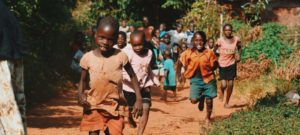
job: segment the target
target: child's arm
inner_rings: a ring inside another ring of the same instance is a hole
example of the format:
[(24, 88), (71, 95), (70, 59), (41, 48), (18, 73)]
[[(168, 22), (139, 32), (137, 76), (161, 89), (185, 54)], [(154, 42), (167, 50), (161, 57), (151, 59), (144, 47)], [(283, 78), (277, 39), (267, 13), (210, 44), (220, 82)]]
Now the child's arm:
[(136, 97), (136, 101), (134, 107), (133, 112), (136, 118), (137, 117), (142, 116), (143, 111), (142, 100), (142, 99), (139, 86), (138, 80), (134, 71), (130, 63), (128, 62), (124, 67), (124, 68), (130, 77), (131, 81), (132, 82)]
[(181, 74), (181, 70), (183, 65), (181, 61), (179, 59), (177, 62), (176, 72), (176, 76), (177, 74), (179, 79), (180, 78), (182, 77)]
[(241, 42), (240, 39), (237, 43), (238, 55), (236, 57), (236, 61), (239, 62), (241, 60), (242, 50)]
[(168, 77), (169, 71), (168, 69), (164, 69), (166, 70), (165, 73), (165, 78), (167, 85), (169, 85), (169, 81)]
[(87, 85), (88, 81), (87, 83), (88, 77), (88, 71), (82, 68), (81, 76), (79, 84), (78, 93), (78, 98), (79, 98), (78, 100), (79, 104), (85, 108), (89, 108), (90, 106), (91, 105), (87, 102), (87, 98), (85, 94), (84, 95), (84, 91), (87, 87)]

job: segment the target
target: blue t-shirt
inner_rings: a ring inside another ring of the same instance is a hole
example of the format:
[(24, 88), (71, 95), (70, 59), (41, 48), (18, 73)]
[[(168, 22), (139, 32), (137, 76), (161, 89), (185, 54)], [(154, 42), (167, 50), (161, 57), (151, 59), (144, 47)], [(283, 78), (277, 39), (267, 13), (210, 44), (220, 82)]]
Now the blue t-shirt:
[(73, 57), (71, 65), (71, 69), (80, 74), (81, 72), (81, 68), (79, 64), (80, 61), (84, 53), (79, 49), (78, 49)]
[(163, 66), (165, 71), (168, 71), (168, 76), (165, 77), (168, 78), (164, 80), (164, 86), (176, 86), (176, 74), (174, 68), (174, 63), (172, 59), (167, 59), (164, 61), (164, 65)]

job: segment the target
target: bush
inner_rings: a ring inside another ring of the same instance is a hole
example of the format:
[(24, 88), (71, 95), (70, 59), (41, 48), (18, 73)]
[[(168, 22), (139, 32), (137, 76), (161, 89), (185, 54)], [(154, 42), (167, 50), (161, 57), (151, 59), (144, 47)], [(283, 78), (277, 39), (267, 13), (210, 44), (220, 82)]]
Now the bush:
[(284, 104), (286, 100), (279, 92), (274, 95), (269, 94), (265, 97), (259, 100), (251, 112), (242, 112), (233, 114), (231, 118), (223, 121), (213, 123), (212, 128), (210, 132), (211, 135), (218, 134), (226, 135), (229, 134), (241, 135), (248, 134), (298, 134), (300, 131), (300, 109), (295, 107)]
[(249, 43), (244, 49), (242, 56), (242, 59), (245, 60), (250, 58), (253, 59), (258, 60), (258, 59), (262, 54), (267, 57), (265, 58), (271, 59), (274, 64), (275, 62), (276, 67), (279, 65), (282, 59), (287, 58), (292, 51), (292, 48), (283, 42), (279, 36), (282, 31), (285, 27), (280, 25), (276, 23), (267, 23), (262, 26), (263, 34), (262, 38)]

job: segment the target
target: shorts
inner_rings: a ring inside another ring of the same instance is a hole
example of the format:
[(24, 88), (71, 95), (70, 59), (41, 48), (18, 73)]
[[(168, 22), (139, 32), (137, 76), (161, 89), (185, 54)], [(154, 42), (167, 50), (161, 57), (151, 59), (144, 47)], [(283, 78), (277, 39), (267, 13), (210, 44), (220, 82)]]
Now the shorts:
[[(143, 88), (142, 87), (141, 92), (143, 107), (151, 107), (152, 103), (151, 102), (151, 97), (150, 88)], [(134, 92), (130, 92), (123, 90), (124, 95), (127, 102), (128, 107), (130, 108), (128, 109), (132, 109), (136, 101), (136, 96)]]
[(165, 91), (166, 90), (176, 91), (176, 86), (165, 86), (163, 87)]
[(227, 67), (219, 67), (219, 71), (220, 79), (223, 80), (234, 80), (235, 76), (236, 78), (237, 71), (236, 73), (237, 69), (237, 65), (236, 64), (232, 64), (234, 65), (231, 65)]
[(106, 114), (100, 110), (92, 110), (90, 111), (86, 111), (84, 112), (80, 127), (80, 131), (98, 131), (96, 130), (105, 131), (107, 127), (108, 128), (110, 135), (122, 135), (122, 132), (124, 128), (124, 118), (121, 116), (118, 117), (110, 116), (107, 114)]
[(164, 68), (160, 68), (152, 70), (153, 74), (156, 76), (164, 76)]
[(200, 96), (205, 96), (207, 98), (215, 98), (217, 95), (217, 87), (216, 80), (213, 80), (206, 84), (204, 81), (198, 80), (200, 81), (195, 82), (191, 82), (190, 85), (190, 99), (199, 99), (202, 97)]

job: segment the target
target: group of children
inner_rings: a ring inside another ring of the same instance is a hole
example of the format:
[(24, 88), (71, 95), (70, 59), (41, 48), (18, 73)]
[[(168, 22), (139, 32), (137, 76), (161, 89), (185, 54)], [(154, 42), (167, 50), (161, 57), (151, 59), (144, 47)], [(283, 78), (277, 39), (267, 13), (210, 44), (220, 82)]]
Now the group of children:
[[(142, 135), (147, 124), (151, 105), (151, 86), (160, 86), (160, 80), (162, 73), (164, 76), (163, 87), (165, 91), (162, 97), (163, 100), (167, 100), (167, 90), (172, 90), (176, 98), (177, 77), (179, 81), (185, 81), (185, 78), (190, 79), (190, 99), (193, 104), (198, 103), (198, 107), (202, 112), (206, 101), (207, 111), (206, 121), (210, 122), (213, 105), (213, 100), (217, 95), (217, 83), (214, 70), (219, 67), (220, 77), (222, 82), (220, 99), (223, 99), (224, 90), (227, 89), (227, 93), (225, 107), (230, 107), (228, 103), (232, 91), (234, 78), (236, 75), (236, 63), (240, 58), (236, 48), (240, 49), (240, 40), (236, 37), (232, 36), (232, 26), (227, 23), (224, 27), (224, 37), (218, 39), (215, 46), (211, 45), (206, 46), (206, 36), (204, 32), (191, 30), (190, 46), (188, 46), (187, 39), (182, 32), (182, 25), (177, 25), (177, 29), (171, 34), (163, 30), (155, 30), (149, 23), (148, 18), (143, 18), (143, 22), (144, 26), (136, 31), (131, 31), (128, 38), (128, 30), (124, 24), (120, 28), (118, 21), (112, 17), (104, 17), (98, 22), (95, 34), (95, 42), (98, 47), (84, 54), (80, 61), (81, 73), (78, 96), (80, 105), (83, 106), (84, 113), (80, 128), (81, 131), (88, 131), (90, 135), (98, 135), (102, 130), (105, 134), (116, 135), (121, 135), (124, 127), (124, 116), (128, 117), (128, 121), (131, 127), (137, 127), (134, 118), (140, 118), (137, 134)], [(215, 56), (218, 49), (219, 57)]]

